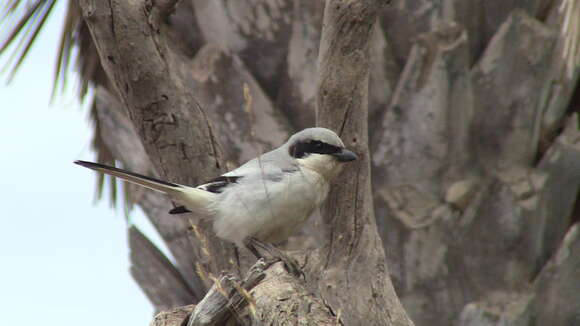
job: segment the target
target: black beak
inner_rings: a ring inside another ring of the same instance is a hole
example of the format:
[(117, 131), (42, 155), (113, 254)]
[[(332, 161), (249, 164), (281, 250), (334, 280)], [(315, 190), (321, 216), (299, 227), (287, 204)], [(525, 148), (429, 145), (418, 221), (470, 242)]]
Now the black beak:
[(358, 159), (358, 157), (355, 153), (351, 151), (346, 149), (343, 149), (339, 152), (331, 154), (340, 162), (349, 162)]

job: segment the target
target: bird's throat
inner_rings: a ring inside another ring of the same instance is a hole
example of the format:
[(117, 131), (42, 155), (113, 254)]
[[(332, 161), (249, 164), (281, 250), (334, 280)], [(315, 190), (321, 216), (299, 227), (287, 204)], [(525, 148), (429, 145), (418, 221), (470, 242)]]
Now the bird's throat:
[(301, 168), (305, 168), (313, 171), (321, 175), (328, 181), (330, 181), (336, 177), (340, 173), (342, 169), (342, 165), (334, 157), (327, 155), (311, 154), (306, 157), (297, 160)]

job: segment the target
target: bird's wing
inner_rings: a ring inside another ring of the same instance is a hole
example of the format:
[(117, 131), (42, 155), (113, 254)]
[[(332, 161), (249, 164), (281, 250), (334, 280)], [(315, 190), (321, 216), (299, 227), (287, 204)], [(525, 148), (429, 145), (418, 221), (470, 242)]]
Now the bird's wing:
[(237, 181), (243, 177), (241, 176), (231, 176), (223, 175), (213, 179), (197, 187), (199, 189), (214, 193), (220, 193), (227, 187), (233, 184), (239, 182)]
[[(261, 180), (266, 182), (271, 181), (278, 181), (282, 179), (283, 173), (290, 172), (286, 169), (283, 169), (278, 165), (270, 161), (265, 161), (260, 158), (252, 160), (241, 166), (218, 177), (208, 181), (205, 183), (196, 187), (197, 189), (216, 194), (221, 193), (227, 189), (238, 184), (245, 181), (251, 182), (255, 180)], [(169, 211), (170, 214), (179, 214), (192, 212), (184, 206), (178, 206)]]
[(278, 181), (284, 173), (293, 172), (299, 168), (287, 164), (281, 164), (276, 160), (271, 159), (268, 155), (263, 155), (255, 159), (251, 160), (237, 168), (228, 172), (197, 187), (198, 189), (202, 189), (214, 193), (221, 193), (229, 187), (247, 181), (261, 179), (265, 181)]
[(273, 175), (282, 173), (286, 173), (298, 170), (298, 164), (285, 153), (284, 149), (278, 148), (278, 149), (271, 151), (249, 161), (237, 168), (224, 174), (223, 176), (234, 176), (257, 175)]

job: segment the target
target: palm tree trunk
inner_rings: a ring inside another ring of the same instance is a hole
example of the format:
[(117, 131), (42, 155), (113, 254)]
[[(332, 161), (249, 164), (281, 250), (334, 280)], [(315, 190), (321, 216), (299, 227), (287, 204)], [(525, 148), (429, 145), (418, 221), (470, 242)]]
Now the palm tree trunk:
[[(84, 0), (78, 2), (91, 37), (80, 46), (84, 57), (84, 78), (102, 86), (96, 93), (96, 111), (100, 129), (101, 148), (128, 167), (179, 182), (195, 185), (281, 143), (292, 131), (316, 124), (334, 129), (363, 157), (336, 188), (316, 221), (289, 242), (301, 249), (293, 254), (304, 266), (305, 282), (288, 276), (279, 265), (258, 267), (243, 253), (238, 261), (233, 246), (217, 239), (205, 224), (168, 218), (163, 211), (172, 203), (149, 192), (130, 191), (135, 202), (143, 207), (176, 258), (174, 267), (135, 228), (130, 230), (133, 274), (158, 311), (195, 302), (198, 306), (163, 312), (179, 325), (192, 309), (191, 326), (203, 320), (241, 322), (245, 317), (255, 322), (292, 323), (302, 318), (313, 324), (338, 322), (361, 325), (413, 325), (407, 315), (418, 325), (492, 325), (575, 324), (580, 298), (575, 264), (580, 258), (577, 226), (573, 226), (580, 180), (578, 118), (569, 102), (578, 88), (578, 57), (573, 57), (580, 35), (567, 26), (579, 26), (576, 15), (565, 16), (579, 6), (568, 0), (503, 1), (395, 0), (383, 9), (385, 1), (365, 0), (289, 1), (254, 0), (241, 3), (222, 0), (104, 2)], [(99, 66), (86, 70), (90, 62), (96, 48)], [(293, 289), (283, 301), (280, 289)], [(167, 319), (156, 318), (155, 325), (167, 325)]]

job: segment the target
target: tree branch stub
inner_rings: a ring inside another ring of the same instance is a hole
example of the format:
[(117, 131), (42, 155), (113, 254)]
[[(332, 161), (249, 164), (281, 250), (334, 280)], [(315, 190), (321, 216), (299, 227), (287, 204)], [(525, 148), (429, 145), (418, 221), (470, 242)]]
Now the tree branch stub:
[(328, 0), (326, 3), (319, 55), (319, 79), (317, 101), (317, 124), (335, 130), (345, 142), (346, 147), (355, 151), (360, 159), (345, 170), (340, 178), (341, 184), (334, 187), (323, 210), (323, 219), (329, 229), (326, 246), (320, 256), (312, 255), (308, 261), (313, 269), (310, 274), (320, 278), (310, 281), (335, 310), (340, 309), (342, 318), (346, 324), (375, 325), (412, 325), (395, 294), (388, 273), (383, 250), (375, 222), (370, 187), (370, 167), (368, 147), (368, 124), (369, 43), (373, 33), (373, 26), (382, 7), (387, 2), (366, 0), (354, 1)]

